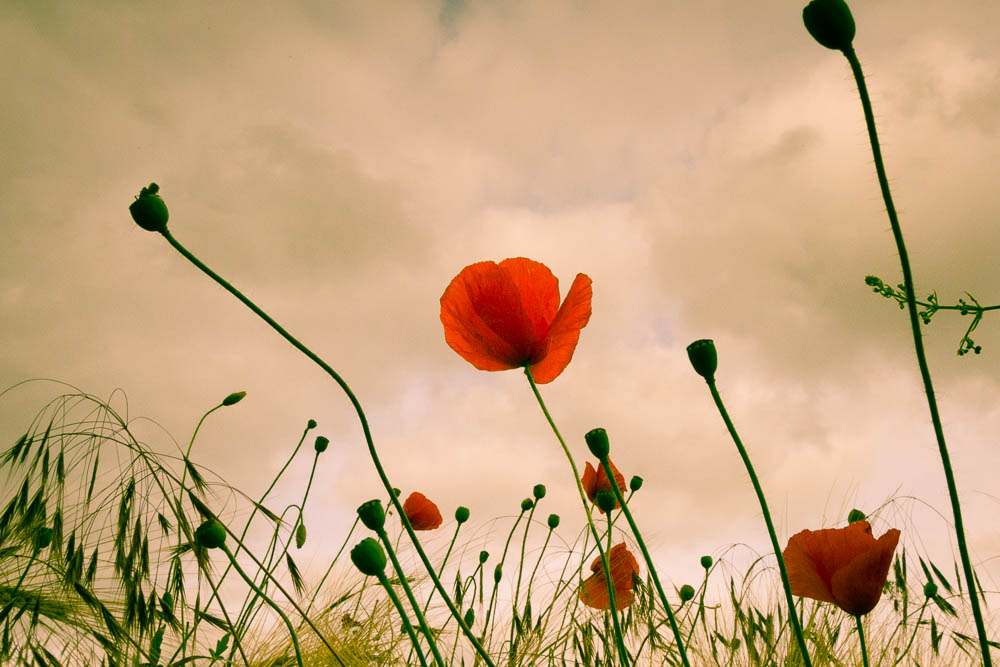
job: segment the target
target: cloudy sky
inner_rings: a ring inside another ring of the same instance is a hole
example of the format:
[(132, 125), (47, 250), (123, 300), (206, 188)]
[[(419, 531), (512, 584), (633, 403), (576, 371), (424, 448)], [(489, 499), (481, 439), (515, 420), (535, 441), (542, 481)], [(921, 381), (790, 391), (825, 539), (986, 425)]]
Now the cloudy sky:
[[(855, 87), (844, 57), (816, 45), (801, 25), (801, 2), (478, 1), (346, 3), (302, 0), (284, 3), (4, 3), (0, 6), (2, 158), (0, 165), (0, 323), (0, 385), (49, 376), (106, 398), (117, 387), (128, 395), (128, 416), (153, 418), (149, 443), (166, 452), (187, 439), (201, 414), (234, 390), (249, 392), (242, 404), (211, 416), (195, 447), (195, 460), (255, 496), (265, 489), (311, 417), (333, 444), (321, 462), (306, 518), (315, 551), (303, 561), (309, 573), (321, 569), (343, 539), (358, 504), (381, 493), (351, 404), (326, 376), (156, 236), (134, 226), (126, 208), (143, 185), (159, 182), (175, 237), (253, 298), (343, 375), (364, 405), (392, 484), (428, 494), (449, 517), (458, 504), (470, 506), (479, 541), (501, 541), (521, 499), (539, 482), (550, 489), (541, 511), (562, 513), (564, 537), (572, 541), (584, 520), (568, 466), (520, 372), (480, 373), (445, 346), (438, 301), (449, 280), (469, 263), (523, 255), (549, 265), (565, 290), (579, 271), (594, 280), (593, 316), (565, 373), (541, 391), (581, 465), (588, 455), (582, 435), (597, 425), (608, 429), (617, 466), (646, 480), (632, 505), (667, 581), (698, 583), (698, 557), (771, 550), (752, 488), (703, 381), (690, 369), (684, 347), (697, 338), (714, 338), (720, 353), (718, 384), (759, 472), (783, 544), (798, 529), (841, 526), (851, 507), (878, 513), (876, 533), (898, 526), (906, 545), (951, 568), (950, 508), (905, 314), (864, 286), (866, 273), (899, 283), (898, 259), (879, 193)], [(986, 306), (1000, 302), (996, 166), (1000, 153), (1000, 5), (986, 0), (946, 2), (855, 1), (856, 47), (868, 77), (890, 176), (921, 297), (935, 289), (944, 304), (971, 292)], [(960, 358), (955, 353), (969, 319), (945, 311), (924, 332), (975, 561), (989, 573), (1000, 550), (996, 435), (1000, 430), (1000, 317), (987, 315), (974, 337), (984, 353)], [(13, 391), (0, 399), (3, 438), (19, 436), (50, 388)], [(309, 467), (304, 456), (278, 498), (297, 501)]]

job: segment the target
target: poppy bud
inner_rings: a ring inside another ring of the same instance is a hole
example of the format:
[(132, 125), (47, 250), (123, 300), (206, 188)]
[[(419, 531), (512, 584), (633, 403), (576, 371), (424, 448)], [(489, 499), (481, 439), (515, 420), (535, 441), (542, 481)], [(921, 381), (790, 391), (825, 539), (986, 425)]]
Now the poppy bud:
[(693, 587), (689, 585), (685, 584), (680, 588), (679, 593), (682, 602), (686, 602), (691, 600), (695, 596), (695, 591)]
[(485, 564), (485, 563), (489, 556), (489, 554), (486, 550), (482, 550), (479, 555), (479, 560), (480, 564)]
[(927, 598), (933, 598), (937, 596), (938, 590), (937, 585), (932, 582), (928, 582), (924, 587), (923, 591)]
[(605, 513), (612, 511), (618, 505), (614, 493), (608, 489), (601, 489), (596, 493), (595, 501), (598, 507)]
[(500, 564), (495, 567), (493, 576), (495, 584), (498, 584), (502, 578), (502, 568)]
[(803, 10), (803, 19), (805, 26), (814, 39), (826, 48), (845, 51), (851, 48), (855, 33), (856, 26), (849, 7), (844, 0), (812, 0)]
[(642, 487), (644, 481), (642, 477), (635, 475), (630, 479), (629, 488), (634, 492), (638, 490)]
[(471, 606), (465, 613), (464, 619), (466, 626), (470, 627), (474, 624), (475, 616), (474, 610)]
[(201, 524), (195, 531), (195, 537), (198, 544), (204, 548), (213, 549), (223, 547), (226, 537), (226, 531), (223, 525), (217, 519), (211, 519)]
[(166, 225), (168, 218), (168, 211), (164, 202), (158, 195), (159, 186), (155, 183), (151, 183), (148, 187), (144, 187), (129, 207), (130, 213), (134, 221), (142, 228), (149, 231), (162, 233), (166, 231)]
[(856, 522), (861, 521), (866, 519), (866, 515), (861, 511), (857, 509), (853, 509), (849, 512), (848, 519), (848, 523), (851, 524)]
[(461, 524), (465, 522), (469, 519), (470, 511), (467, 507), (461, 506), (456, 509), (455, 514), (455, 518), (458, 523)]
[(538, 484), (533, 487), (533, 495), (536, 500), (539, 500), (545, 497), (547, 491), (545, 485), (541, 484)]
[(711, 556), (706, 555), (701, 557), (700, 562), (701, 566), (706, 570), (710, 569), (713, 563), (713, 560)]
[(307, 429), (311, 430), (317, 427), (317, 421), (313, 419), (309, 419), (307, 423)]
[(387, 562), (385, 552), (379, 543), (374, 538), (365, 538), (354, 547), (350, 553), (350, 558), (359, 571), (368, 576), (384, 576), (384, 572)]
[(687, 350), (690, 361), (696, 372), (708, 381), (714, 380), (714, 375), (717, 368), (717, 353), (714, 345), (714, 341), (710, 339), (700, 339), (687, 346)]
[(379, 499), (374, 499), (364, 503), (358, 507), (357, 512), (363, 524), (368, 528), (374, 531), (378, 532), (383, 529), (385, 520), (385, 515), (383, 507)]
[(301, 549), (306, 541), (307, 535), (307, 531), (304, 523), (300, 522), (296, 530), (295, 538), (296, 544), (296, 549)]
[(553, 513), (548, 516), (547, 524), (551, 530), (555, 530), (558, 526), (560, 522), (560, 519), (559, 515)]
[(601, 462), (609, 456), (609, 441), (605, 429), (601, 428), (595, 428), (585, 434), (585, 440), (592, 454)]
[(222, 406), (230, 406), (234, 405), (242, 400), (246, 395), (246, 391), (241, 391), (232, 393), (225, 398), (222, 402)]
[(326, 451), (329, 445), (329, 439), (322, 436), (318, 436), (315, 441), (314, 448), (317, 453), (322, 453)]
[(53, 530), (48, 527), (43, 527), (37, 532), (35, 543), (36, 547), (39, 551), (46, 548), (51, 544), (53, 536)]
[(525, 498), (521, 503), (521, 509), (523, 513), (529, 510), (534, 506), (534, 502), (529, 498)]

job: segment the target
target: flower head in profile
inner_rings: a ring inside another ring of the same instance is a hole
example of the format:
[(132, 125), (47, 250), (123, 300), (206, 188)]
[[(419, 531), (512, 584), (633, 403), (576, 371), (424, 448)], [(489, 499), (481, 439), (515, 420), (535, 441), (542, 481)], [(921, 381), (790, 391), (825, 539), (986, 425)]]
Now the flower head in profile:
[(432, 530), (437, 528), (443, 523), (443, 518), (437, 506), (425, 496), (418, 492), (412, 492), (403, 503), (403, 510), (413, 529), (418, 530)]
[[(636, 559), (623, 543), (616, 544), (608, 553), (609, 569), (614, 587), (616, 609), (621, 610), (631, 605), (634, 600), (634, 576), (639, 575), (639, 567)], [(579, 594), (580, 600), (585, 604), (595, 609), (610, 610), (610, 603), (605, 575), (600, 556), (591, 563), (592, 575), (583, 581)]]
[(876, 540), (867, 521), (861, 520), (839, 529), (827, 529), (816, 531), (804, 530), (792, 536), (782, 554), (786, 567), (792, 594), (832, 603), (851, 615), (860, 616), (872, 611), (880, 599), (901, 531), (893, 528)]
[[(595, 503), (598, 492), (602, 490), (611, 490), (611, 484), (608, 476), (599, 462), (596, 470), (589, 461), (587, 463), (581, 481), (584, 490), (589, 499)], [(626, 487), (624, 477), (609, 458), (608, 462), (613, 474), (619, 490), (623, 492)], [(619, 508), (619, 503), (615, 502), (615, 508)]]
[(580, 331), (588, 323), (591, 313), (592, 286), (590, 278), (583, 274), (578, 274), (560, 307), (558, 280), (545, 265), (525, 258), (509, 258), (498, 263), (486, 261), (467, 266), (451, 282), (441, 297), (441, 319), (448, 345), (477, 369), (491, 371), (529, 367), (536, 383), (543, 384), (553, 381), (570, 362), (579, 339)]

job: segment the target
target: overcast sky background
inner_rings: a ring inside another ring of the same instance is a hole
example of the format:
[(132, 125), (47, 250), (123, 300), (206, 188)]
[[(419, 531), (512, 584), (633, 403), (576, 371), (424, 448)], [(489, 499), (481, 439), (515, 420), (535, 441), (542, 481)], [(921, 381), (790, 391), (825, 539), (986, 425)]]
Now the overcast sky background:
[[(801, 2), (302, 2), (0, 3), (0, 122), (0, 323), (0, 385), (50, 376), (106, 398), (118, 386), (128, 394), (128, 416), (152, 418), (184, 443), (201, 414), (234, 390), (249, 392), (242, 404), (211, 416), (195, 444), (195, 460), (255, 497), (265, 489), (311, 417), (329, 439), (306, 514), (312, 552), (298, 558), (309, 575), (322, 571), (365, 499), (382, 495), (351, 405), (325, 375), (167, 245), (133, 224), (126, 209), (141, 187), (155, 180), (169, 208), (171, 233), (338, 369), (360, 397), (393, 485), (431, 496), (449, 520), (434, 540), (447, 542), (455, 506), (469, 506), (479, 542), (498, 552), (512, 516), (537, 482), (550, 490), (539, 511), (563, 514), (563, 537), (573, 539), (584, 521), (568, 466), (521, 372), (478, 372), (445, 345), (438, 300), (449, 281), (469, 263), (523, 255), (549, 265), (565, 291), (578, 271), (594, 280), (593, 316), (565, 373), (540, 391), (583, 468), (586, 430), (606, 427), (618, 468), (646, 479), (632, 506), (666, 581), (697, 584), (700, 557), (740, 543), (763, 553), (771, 548), (749, 480), (702, 379), (691, 370), (684, 347), (697, 338), (715, 338), (719, 353), (718, 385), (759, 473), (783, 544), (800, 529), (842, 526), (851, 507), (871, 512), (895, 496), (874, 522), (876, 535), (898, 526), (903, 542), (951, 570), (950, 508), (905, 314), (864, 286), (866, 273), (900, 282), (897, 255), (878, 189), (857, 93), (845, 58), (816, 44), (801, 25)], [(852, 2), (858, 27), (855, 45), (867, 74), (887, 164), (921, 298), (934, 289), (945, 304), (968, 291), (988, 306), (999, 302), (997, 164), (1000, 159), (1000, 3), (919, 1)], [(982, 355), (955, 356), (968, 319), (945, 311), (923, 330), (975, 560), (989, 590), (1000, 552), (997, 434), (1000, 430), (1000, 317), (988, 313), (974, 336)], [(13, 392), (0, 399), (4, 442), (18, 437), (51, 388)], [(277, 499), (296, 503), (310, 463), (304, 455)], [(149, 444), (170, 452), (170, 438), (149, 427)]]

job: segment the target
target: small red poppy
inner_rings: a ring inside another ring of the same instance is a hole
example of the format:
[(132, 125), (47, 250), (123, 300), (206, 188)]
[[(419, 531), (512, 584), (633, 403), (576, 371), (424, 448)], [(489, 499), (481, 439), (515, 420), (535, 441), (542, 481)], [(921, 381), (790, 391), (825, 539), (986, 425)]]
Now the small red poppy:
[[(591, 501), (596, 503), (596, 497), (598, 492), (604, 489), (611, 490), (611, 484), (609, 479), (602, 466), (598, 462), (598, 469), (595, 469), (590, 462), (587, 462), (581, 481), (583, 487), (586, 494)], [(624, 477), (609, 458), (608, 461), (618, 487), (620, 492), (624, 492), (626, 487)], [(615, 508), (620, 507), (616, 500)]]
[(500, 262), (484, 261), (465, 267), (451, 282), (441, 297), (441, 319), (448, 345), (479, 370), (496, 371), (528, 366), (536, 383), (543, 384), (553, 381), (571, 361), (582, 328), (588, 323), (591, 313), (592, 288), (590, 277), (578, 274), (560, 307), (558, 280), (545, 265), (525, 258), (509, 258)]
[(891, 529), (877, 540), (873, 537), (870, 524), (863, 520), (852, 523), (844, 528), (814, 531), (804, 530), (791, 537), (782, 555), (785, 562), (792, 594), (832, 603), (851, 615), (860, 616), (872, 611), (880, 599), (900, 534), (899, 529)]
[(425, 496), (418, 492), (412, 492), (404, 502), (403, 509), (406, 516), (414, 530), (432, 530), (437, 528), (443, 523), (443, 518), (437, 506)]
[[(609, 567), (615, 593), (616, 610), (625, 609), (633, 603), (634, 576), (639, 575), (639, 565), (633, 554), (628, 550), (623, 542), (614, 546), (608, 553)], [(610, 609), (610, 603), (605, 575), (599, 555), (591, 565), (592, 575), (584, 580), (579, 592), (580, 601), (593, 608), (605, 610)]]

